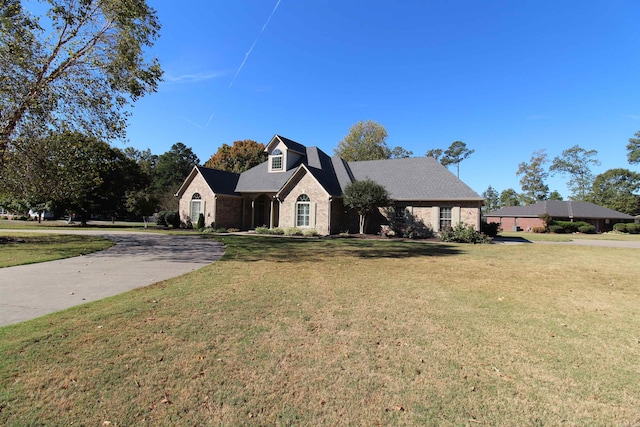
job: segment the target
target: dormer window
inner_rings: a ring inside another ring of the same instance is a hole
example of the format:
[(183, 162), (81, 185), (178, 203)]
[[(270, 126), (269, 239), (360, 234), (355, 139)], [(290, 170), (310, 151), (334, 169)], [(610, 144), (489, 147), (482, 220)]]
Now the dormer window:
[(283, 170), (283, 154), (281, 150), (277, 149), (272, 152), (271, 157), (271, 170), (274, 171), (279, 171)]

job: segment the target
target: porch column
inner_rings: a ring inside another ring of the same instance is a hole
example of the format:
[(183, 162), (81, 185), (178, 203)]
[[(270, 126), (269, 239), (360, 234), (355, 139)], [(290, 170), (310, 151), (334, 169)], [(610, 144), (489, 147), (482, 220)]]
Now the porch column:
[(275, 200), (273, 197), (270, 202), (270, 223), (269, 227), (270, 229), (274, 228), (274, 204)]
[(252, 199), (251, 202), (251, 229), (255, 229), (255, 216), (254, 212), (255, 204), (255, 199)]

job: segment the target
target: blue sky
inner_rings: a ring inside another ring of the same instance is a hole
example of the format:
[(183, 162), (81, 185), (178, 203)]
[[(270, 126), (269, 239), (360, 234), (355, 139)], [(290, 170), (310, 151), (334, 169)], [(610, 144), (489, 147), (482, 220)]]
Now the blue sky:
[[(476, 152), (461, 164), (460, 178), (480, 194), (490, 185), (500, 191), (510, 187), (520, 191), (519, 180), (515, 173), (520, 162), (528, 161), (533, 151), (545, 149), (551, 159), (573, 145), (596, 150), (602, 165), (593, 169), (597, 174), (614, 167), (632, 168), (627, 164), (625, 145), (640, 127), (640, 35), (637, 24), (640, 2), (628, 0), (588, 1), (433, 1), (205, 0), (147, 0), (157, 11), (163, 27), (160, 38), (148, 54), (158, 57), (166, 74), (158, 91), (135, 104), (128, 133), (129, 145), (161, 154), (180, 141), (193, 149), (203, 163), (223, 144), (247, 138), (266, 143), (277, 133), (309, 146), (317, 146), (330, 155), (352, 125), (361, 120), (375, 120), (387, 129), (389, 146), (401, 146), (422, 157), (429, 148), (447, 148), (453, 141), (462, 140)], [(568, 197), (565, 177), (551, 177), (548, 185)]]

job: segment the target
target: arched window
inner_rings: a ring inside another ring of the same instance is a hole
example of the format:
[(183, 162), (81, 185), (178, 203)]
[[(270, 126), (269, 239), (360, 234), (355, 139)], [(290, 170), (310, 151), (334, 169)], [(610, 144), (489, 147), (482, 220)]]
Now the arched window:
[(201, 212), (202, 212), (202, 204), (201, 195), (198, 193), (194, 193), (191, 200), (190, 207), (190, 213), (189, 218), (193, 221), (197, 221)]
[(302, 194), (297, 198), (296, 205), (296, 227), (310, 227), (311, 211), (311, 200), (306, 194)]
[(271, 157), (271, 170), (275, 171), (279, 171), (283, 170), (283, 154), (281, 150), (277, 149), (272, 152)]

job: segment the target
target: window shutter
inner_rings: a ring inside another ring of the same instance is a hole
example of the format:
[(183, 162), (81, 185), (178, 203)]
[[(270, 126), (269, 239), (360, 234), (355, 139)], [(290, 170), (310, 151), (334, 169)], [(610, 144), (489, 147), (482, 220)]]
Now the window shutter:
[(316, 203), (314, 202), (310, 202), (309, 205), (309, 217), (310, 215), (309, 223), (309, 227), (314, 228), (315, 228), (316, 222)]
[(440, 210), (438, 206), (434, 206), (432, 209), (433, 227), (434, 231), (440, 231)]

